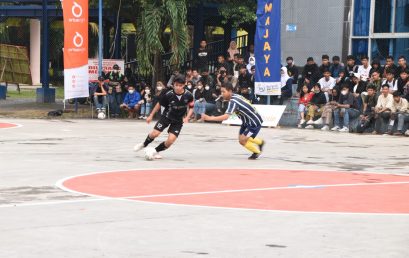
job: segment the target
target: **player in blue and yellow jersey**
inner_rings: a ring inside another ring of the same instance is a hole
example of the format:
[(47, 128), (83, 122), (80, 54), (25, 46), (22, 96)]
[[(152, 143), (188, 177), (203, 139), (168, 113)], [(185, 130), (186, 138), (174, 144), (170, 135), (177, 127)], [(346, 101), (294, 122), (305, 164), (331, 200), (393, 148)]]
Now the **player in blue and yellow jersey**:
[(231, 114), (235, 113), (241, 119), (242, 123), (239, 134), (239, 143), (253, 154), (248, 159), (257, 159), (261, 153), (265, 141), (260, 138), (256, 138), (261, 128), (263, 121), (261, 117), (256, 110), (247, 99), (240, 95), (233, 93), (233, 87), (231, 83), (224, 83), (221, 88), (221, 92), (224, 100), (229, 102), (228, 107), (224, 115), (218, 116), (209, 116), (205, 114), (202, 114), (202, 120), (207, 121), (222, 121), (228, 119)]

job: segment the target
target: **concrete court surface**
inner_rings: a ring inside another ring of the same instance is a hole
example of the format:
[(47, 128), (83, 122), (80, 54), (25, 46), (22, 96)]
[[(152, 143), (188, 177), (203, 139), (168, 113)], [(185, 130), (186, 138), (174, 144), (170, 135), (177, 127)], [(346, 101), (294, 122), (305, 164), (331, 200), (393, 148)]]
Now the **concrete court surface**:
[[(145, 161), (141, 155), (132, 152), (133, 145), (143, 140), (153, 126), (140, 121), (118, 120), (23, 120), (1, 118), (0, 123), (13, 123), (23, 125), (17, 128), (0, 129), (0, 257), (223, 257), (391, 257), (402, 258), (409, 257), (409, 214), (276, 211), (266, 210), (205, 207), (144, 202), (125, 199), (100, 198), (64, 191), (56, 186), (57, 182), (65, 178), (96, 172), (170, 168), (217, 168), (280, 169), (322, 171), (367, 172), (383, 174), (398, 174), (409, 175), (409, 138), (387, 136), (361, 135), (292, 129), (263, 129), (260, 134), (267, 142), (263, 156), (258, 161), (247, 161), (248, 154), (237, 142), (238, 127), (199, 123), (185, 125), (175, 146), (163, 153), (164, 160)], [(400, 196), (409, 200), (409, 194)], [(152, 146), (159, 144), (159, 139)]]

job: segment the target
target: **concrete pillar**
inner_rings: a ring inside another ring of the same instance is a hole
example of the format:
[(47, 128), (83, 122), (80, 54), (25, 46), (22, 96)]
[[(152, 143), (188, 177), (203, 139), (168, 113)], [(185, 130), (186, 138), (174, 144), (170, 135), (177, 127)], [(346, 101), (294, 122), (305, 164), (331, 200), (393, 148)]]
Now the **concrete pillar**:
[(40, 74), (41, 46), (41, 28), (40, 21), (36, 19), (31, 19), (30, 22), (30, 67), (32, 78), (32, 84), (35, 85), (39, 85), (40, 83)]

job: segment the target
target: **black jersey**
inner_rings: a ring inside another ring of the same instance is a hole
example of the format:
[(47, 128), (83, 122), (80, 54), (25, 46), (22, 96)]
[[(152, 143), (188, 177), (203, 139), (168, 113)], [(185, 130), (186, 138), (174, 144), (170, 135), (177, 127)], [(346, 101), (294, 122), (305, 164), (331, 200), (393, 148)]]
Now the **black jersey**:
[(171, 90), (166, 93), (167, 94), (162, 95), (159, 104), (165, 108), (165, 109), (162, 115), (163, 116), (173, 121), (177, 122), (181, 122), (186, 114), (187, 113), (188, 105), (190, 105), (193, 100), (193, 96), (189, 91), (185, 90), (184, 91), (181, 95), (177, 95), (174, 91), (175, 90)]

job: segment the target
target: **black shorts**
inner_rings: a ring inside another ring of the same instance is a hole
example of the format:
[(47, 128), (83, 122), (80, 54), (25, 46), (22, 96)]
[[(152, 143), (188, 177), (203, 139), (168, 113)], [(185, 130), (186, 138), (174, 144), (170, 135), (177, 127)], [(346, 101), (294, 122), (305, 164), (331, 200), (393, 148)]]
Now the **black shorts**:
[(173, 121), (163, 116), (162, 116), (156, 124), (154, 128), (154, 129), (159, 131), (162, 132), (165, 128), (169, 127), (168, 132), (169, 133), (171, 133), (178, 137), (180, 133), (183, 126), (183, 122)]

